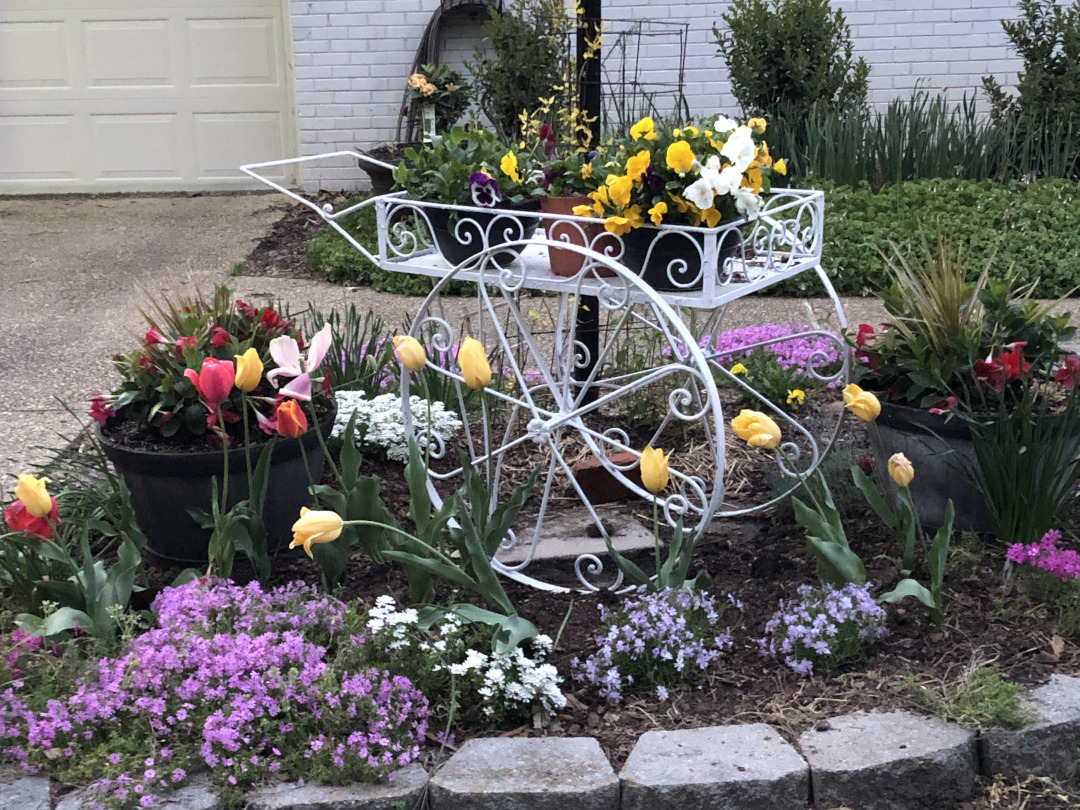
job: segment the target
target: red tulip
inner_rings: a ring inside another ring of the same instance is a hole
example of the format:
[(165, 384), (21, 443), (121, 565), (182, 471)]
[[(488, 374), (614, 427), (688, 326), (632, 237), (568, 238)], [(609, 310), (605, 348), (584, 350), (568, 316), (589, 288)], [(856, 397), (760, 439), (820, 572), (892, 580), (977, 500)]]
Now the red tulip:
[(211, 330), (210, 341), (213, 348), (219, 348), (230, 341), (231, 337), (225, 329), (221, 327), (215, 327)]
[(146, 345), (153, 345), (167, 342), (165, 338), (159, 330), (155, 327), (151, 327), (146, 333), (144, 339)]
[(197, 373), (191, 369), (186, 369), (184, 374), (195, 386), (202, 401), (212, 410), (229, 397), (235, 381), (235, 368), (232, 361), (224, 361), (213, 358), (205, 358), (202, 364), (201, 372)]
[(54, 496), (51, 500), (51, 510), (45, 517), (34, 517), (26, 508), (25, 504), (20, 500), (13, 501), (3, 512), (4, 521), (11, 530), (36, 535), (44, 539), (51, 537), (53, 525), (60, 525), (56, 500)]
[(276, 412), (276, 428), (279, 434), (286, 438), (297, 438), (306, 432), (308, 427), (306, 418), (298, 402), (294, 400), (286, 400), (279, 405)]
[(174, 349), (178, 359), (183, 359), (185, 350), (194, 349), (196, 345), (196, 338), (193, 336), (181, 336), (175, 342)]
[(1063, 366), (1055, 373), (1054, 381), (1061, 383), (1067, 388), (1072, 389), (1080, 379), (1080, 358), (1074, 355), (1070, 355), (1063, 358)]

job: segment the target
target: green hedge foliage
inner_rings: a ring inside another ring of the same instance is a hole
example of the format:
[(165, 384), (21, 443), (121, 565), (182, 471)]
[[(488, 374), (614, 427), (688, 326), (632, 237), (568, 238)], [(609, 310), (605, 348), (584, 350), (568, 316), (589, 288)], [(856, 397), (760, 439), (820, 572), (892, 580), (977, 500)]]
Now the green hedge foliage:
[[(1080, 284), (1080, 184), (1066, 180), (1039, 180), (1030, 183), (937, 179), (899, 183), (875, 192), (867, 186), (826, 186), (824, 234), (822, 265), (840, 295), (857, 296), (874, 294), (886, 276), (881, 251), (889, 251), (890, 241), (904, 248), (918, 245), (921, 231), (931, 238), (939, 228), (955, 244), (962, 244), (967, 267), (976, 275), (993, 255), (995, 275), (1004, 275), (1012, 265), (1019, 283), (1038, 281), (1037, 297), (1052, 298), (1068, 294)], [(772, 288), (773, 293), (792, 295), (820, 294), (821, 285), (809, 279), (797, 278)]]

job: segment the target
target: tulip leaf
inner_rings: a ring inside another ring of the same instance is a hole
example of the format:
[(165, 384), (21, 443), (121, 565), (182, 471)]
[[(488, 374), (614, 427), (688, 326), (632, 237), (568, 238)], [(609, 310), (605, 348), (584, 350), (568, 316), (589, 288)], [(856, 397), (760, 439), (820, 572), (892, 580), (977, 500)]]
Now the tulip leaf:
[(882, 497), (876, 484), (856, 465), (851, 465), (851, 472), (853, 481), (871, 507), (886, 526), (893, 531), (899, 530), (899, 520), (897, 515), (886, 503)]

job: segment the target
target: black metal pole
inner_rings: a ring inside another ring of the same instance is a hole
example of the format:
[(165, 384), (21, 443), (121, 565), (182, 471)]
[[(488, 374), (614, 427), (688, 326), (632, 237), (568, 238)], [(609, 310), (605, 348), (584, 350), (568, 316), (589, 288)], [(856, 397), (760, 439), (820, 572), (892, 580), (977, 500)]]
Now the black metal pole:
[[(590, 120), (591, 141), (588, 147), (595, 148), (600, 144), (601, 120), (601, 64), (599, 47), (592, 51), (588, 59), (584, 58), (589, 49), (588, 43), (600, 37), (602, 30), (602, 17), (601, 0), (581, 0), (577, 23), (576, 56), (580, 108)], [(599, 350), (599, 304), (596, 296), (581, 296), (577, 302), (576, 327), (578, 346), (575, 353), (579, 362), (575, 365), (574, 376), (579, 383), (586, 381), (595, 367)], [(596, 399), (597, 391), (591, 385), (582, 398), (583, 403), (590, 403)]]

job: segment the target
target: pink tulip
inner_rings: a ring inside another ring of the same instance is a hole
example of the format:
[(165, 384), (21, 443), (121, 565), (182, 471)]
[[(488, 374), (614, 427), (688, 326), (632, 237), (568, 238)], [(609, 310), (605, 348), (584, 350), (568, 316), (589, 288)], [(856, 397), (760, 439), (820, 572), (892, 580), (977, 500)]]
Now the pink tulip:
[(302, 358), (300, 346), (294, 338), (283, 336), (271, 340), (269, 346), (271, 356), (277, 367), (269, 371), (266, 376), (268, 381), (276, 388), (279, 384), (276, 378), (281, 377), (292, 378), (316, 372), (320, 367), (332, 341), (332, 334), (329, 324), (326, 324), (312, 339), (306, 358)]
[(214, 409), (229, 397), (235, 381), (235, 368), (232, 361), (224, 361), (213, 358), (205, 358), (202, 364), (201, 372), (197, 373), (191, 369), (186, 369), (184, 374), (195, 386), (201, 399), (209, 408)]

